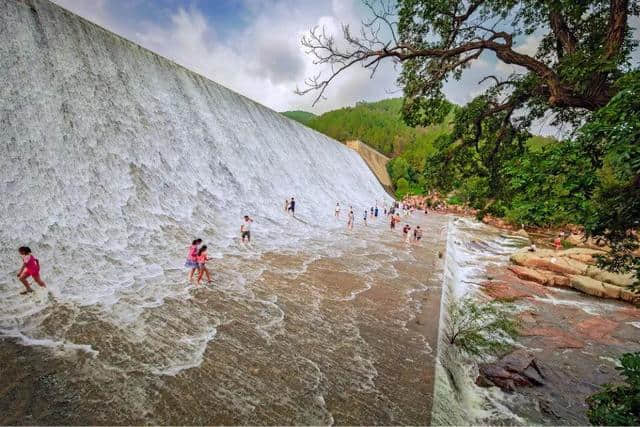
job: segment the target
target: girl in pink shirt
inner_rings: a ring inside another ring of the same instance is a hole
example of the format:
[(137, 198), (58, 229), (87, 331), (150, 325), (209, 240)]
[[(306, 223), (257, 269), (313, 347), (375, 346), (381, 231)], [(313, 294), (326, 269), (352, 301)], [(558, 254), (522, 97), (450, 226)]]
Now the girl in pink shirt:
[(204, 274), (207, 276), (208, 283), (212, 282), (210, 274), (206, 266), (206, 261), (211, 260), (207, 255), (207, 246), (203, 245), (197, 252), (197, 261), (199, 270), (199, 274), (197, 282), (199, 284)]
[(191, 283), (193, 276), (194, 272), (199, 268), (198, 265), (197, 258), (198, 246), (202, 243), (202, 239), (194, 239), (189, 249), (186, 261), (185, 262), (185, 267), (190, 268), (189, 280)]
[(29, 247), (23, 246), (18, 249), (19, 254), (22, 256), (23, 264), (18, 273), (17, 276), (26, 288), (21, 294), (24, 295), (33, 291), (31, 288), (27, 278), (31, 276), (38, 285), (42, 287), (47, 287), (40, 277), (40, 268), (38, 259), (33, 256)]

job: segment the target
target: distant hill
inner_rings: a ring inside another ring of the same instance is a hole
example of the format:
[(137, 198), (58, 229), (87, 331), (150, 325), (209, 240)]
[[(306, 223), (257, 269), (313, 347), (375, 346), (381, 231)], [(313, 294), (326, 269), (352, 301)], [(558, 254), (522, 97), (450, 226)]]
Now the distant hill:
[(350, 140), (360, 140), (380, 152), (391, 157), (403, 153), (410, 145), (412, 150), (424, 154), (432, 151), (432, 143), (436, 136), (433, 131), (444, 131), (448, 129), (422, 128), (413, 128), (406, 125), (401, 118), (402, 98), (394, 98), (373, 102), (358, 102), (354, 107), (347, 107), (327, 112), (319, 116), (315, 116), (310, 113), (297, 111), (282, 113), (287, 116), (333, 138), (343, 142)]
[(317, 117), (315, 114), (309, 112), (298, 110), (293, 111), (287, 111), (280, 113), (287, 117), (308, 126), (310, 121)]
[[(394, 98), (374, 102), (359, 102), (354, 106), (330, 111), (318, 116), (302, 111), (290, 111), (283, 114), (339, 141), (359, 140), (383, 154), (392, 158), (390, 165), (391, 178), (395, 187), (400, 176), (408, 175), (408, 187), (403, 193), (421, 194), (426, 184), (423, 177), (429, 156), (435, 152), (435, 142), (439, 137), (448, 134), (451, 130), (456, 105), (442, 123), (424, 127), (408, 127), (401, 118), (402, 98)], [(557, 142), (552, 138), (533, 135), (526, 144), (532, 152), (540, 151), (544, 146)]]

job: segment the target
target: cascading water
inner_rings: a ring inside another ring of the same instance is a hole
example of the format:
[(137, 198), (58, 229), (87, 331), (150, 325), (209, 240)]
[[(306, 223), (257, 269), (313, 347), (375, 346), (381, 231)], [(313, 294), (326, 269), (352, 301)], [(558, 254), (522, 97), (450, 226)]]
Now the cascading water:
[[(361, 158), (346, 147), (43, 0), (0, 0), (0, 181), (1, 203), (0, 294), (0, 424), (426, 424), (430, 417), (440, 286), (443, 217), (435, 215), (406, 220), (421, 223), (426, 233), (421, 246), (406, 246), (381, 218), (362, 224), (363, 209), (391, 201)], [(183, 264), (190, 240), (201, 236), (209, 246), (214, 285), (189, 286)], [(15, 248), (27, 243), (39, 258), (48, 288), (23, 297), (14, 274), (21, 262)], [(252, 245), (244, 246), (237, 241), (243, 214), (254, 217)], [(356, 208), (356, 230), (345, 232), (347, 206)], [(297, 200), (296, 219), (283, 212), (283, 202), (292, 195)], [(336, 201), (344, 207), (341, 219), (332, 217)]]
[(448, 223), (446, 240), (447, 244), (440, 312), (438, 350), (432, 421), (436, 425), (475, 425), (479, 424), (500, 425), (522, 424), (524, 420), (510, 411), (504, 403), (509, 398), (497, 388), (484, 389), (474, 385), (474, 380), (477, 376), (477, 366), (457, 350), (455, 346), (448, 343), (445, 334), (449, 320), (449, 304), (462, 298), (473, 296), (482, 281), (486, 280), (486, 268), (492, 265), (504, 265), (514, 248), (522, 244), (516, 237), (507, 237), (480, 223), (463, 218), (452, 218)]
[[(332, 226), (331, 207), (338, 201), (345, 205), (366, 206), (389, 199), (358, 154), (330, 139), (44, 1), (27, 2), (2, 0), (0, 22), (0, 93), (2, 136), (0, 143), (0, 191), (3, 196), (0, 260), (1, 271), (16, 270), (18, 245), (30, 244), (43, 261), (43, 277), (49, 278), (54, 296), (80, 304), (112, 307), (114, 315), (133, 322), (141, 307), (156, 304), (170, 294), (165, 284), (175, 280), (184, 258), (185, 247), (194, 236), (205, 237), (215, 257), (234, 245), (242, 214), (252, 215), (262, 249), (278, 248)], [(32, 318), (40, 303), (10, 311), (0, 326), (4, 330), (20, 322), (18, 312)], [(5, 307), (17, 305), (15, 280), (6, 276), (0, 281)], [(282, 217), (283, 201), (295, 195), (298, 221)]]

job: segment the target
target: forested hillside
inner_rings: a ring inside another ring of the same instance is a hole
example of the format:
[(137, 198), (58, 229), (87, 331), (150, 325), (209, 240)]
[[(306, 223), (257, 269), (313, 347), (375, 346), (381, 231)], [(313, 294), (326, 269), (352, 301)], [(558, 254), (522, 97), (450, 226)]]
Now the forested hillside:
[(413, 152), (412, 159), (418, 163), (417, 157), (422, 158), (431, 151), (434, 137), (441, 132), (446, 130), (446, 126), (431, 126), (427, 128), (415, 128), (407, 126), (401, 118), (402, 98), (396, 98), (373, 102), (359, 102), (354, 106), (331, 111), (318, 116), (313, 116), (309, 121), (297, 111), (285, 112), (284, 115), (307, 125), (316, 130), (342, 142), (355, 139), (360, 140), (387, 156), (393, 157), (409, 151)]
[(304, 111), (297, 110), (293, 111), (288, 111), (281, 113), (289, 118), (299, 122), (307, 126), (313, 119), (317, 117), (315, 114)]

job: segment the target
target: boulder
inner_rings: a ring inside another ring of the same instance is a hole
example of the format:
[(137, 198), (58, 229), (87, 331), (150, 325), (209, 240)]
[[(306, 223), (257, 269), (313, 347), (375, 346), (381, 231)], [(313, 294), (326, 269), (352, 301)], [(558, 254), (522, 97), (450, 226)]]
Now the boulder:
[(554, 277), (553, 275), (553, 286), (560, 287), (569, 287), (570, 285), (570, 278), (566, 276), (555, 275)]
[(570, 285), (571, 287), (589, 295), (606, 298), (617, 299), (621, 299), (621, 287), (605, 283), (586, 276), (576, 275), (572, 275), (570, 278)]
[(574, 246), (578, 246), (582, 245), (586, 243), (586, 240), (584, 239), (584, 235), (576, 234), (571, 234), (564, 239), (569, 243)]
[(572, 234), (567, 236), (564, 240), (573, 245), (578, 246), (582, 248), (589, 248), (607, 251), (611, 249), (606, 246), (606, 242), (601, 239), (595, 239), (591, 237), (587, 238), (582, 234)]
[(536, 252), (530, 252), (530, 253), (519, 251), (511, 256), (511, 261), (515, 264), (526, 267), (531, 267), (551, 271), (556, 273), (574, 275), (581, 275), (585, 273), (587, 269), (587, 265), (578, 261), (558, 255), (559, 256), (544, 257)]
[(547, 272), (545, 272), (526, 267), (518, 266), (510, 266), (508, 270), (512, 271), (519, 279), (531, 281), (544, 285), (553, 285), (550, 282), (552, 279), (551, 275)]
[(512, 234), (525, 238), (529, 239), (529, 234), (524, 229), (520, 229), (516, 231)]
[(620, 293), (620, 299), (631, 303), (637, 306), (640, 306), (640, 293), (636, 293), (628, 289), (621, 288)]
[(492, 363), (479, 364), (479, 375), (476, 380), (476, 384), (482, 387), (493, 386), (500, 387), (503, 391), (513, 392), (517, 387), (530, 386), (539, 386), (544, 384), (544, 377), (534, 356), (525, 350), (520, 349), (508, 354), (496, 362)]
[(588, 255), (592, 257), (598, 255), (603, 255), (607, 253), (597, 249), (587, 248), (583, 248), (577, 247), (579, 248), (571, 248), (558, 252), (562, 255), (568, 255), (566, 256), (575, 255)]
[(624, 274), (620, 274), (606, 271), (598, 268), (594, 266), (589, 266), (586, 272), (586, 275), (596, 280), (603, 282), (609, 283), (617, 286), (624, 287), (629, 287), (634, 281), (634, 277), (633, 273)]
[(596, 260), (591, 255), (587, 254), (568, 254), (567, 256), (570, 258), (583, 263), (588, 264), (595, 264)]

